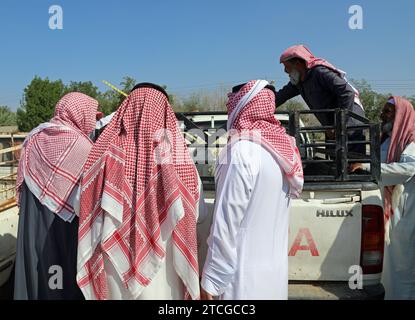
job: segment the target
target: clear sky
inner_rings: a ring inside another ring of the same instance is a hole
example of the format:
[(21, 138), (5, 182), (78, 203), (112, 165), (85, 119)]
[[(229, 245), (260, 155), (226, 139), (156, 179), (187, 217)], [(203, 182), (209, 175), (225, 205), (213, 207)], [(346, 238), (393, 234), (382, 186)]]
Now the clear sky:
[[(69, 0), (0, 0), (0, 105), (8, 105), (13, 109), (19, 106), (23, 89), (36, 75), (65, 81), (91, 81), (101, 89), (106, 90), (100, 81), (105, 79), (117, 85), (126, 74), (140, 81), (149, 81), (167, 85), (170, 92), (184, 95), (194, 90), (214, 88), (222, 83), (229, 86), (251, 79), (264, 78), (277, 80), (277, 88), (289, 80), (277, 60), (284, 49), (294, 44), (304, 43), (318, 56), (323, 57), (347, 72), (349, 78), (358, 79), (366, 78), (377, 91), (404, 95), (415, 95), (415, 43), (414, 39), (415, 23), (415, 0), (380, 1), (376, 0), (306, 0), (288, 1), (266, 0), (245, 1), (241, 0), (159, 0), (155, 1), (127, 0)], [(63, 30), (49, 30), (49, 7), (56, 4), (63, 8)], [(349, 6), (359, 4), (363, 9), (363, 30), (350, 30), (348, 23), (350, 17)]]

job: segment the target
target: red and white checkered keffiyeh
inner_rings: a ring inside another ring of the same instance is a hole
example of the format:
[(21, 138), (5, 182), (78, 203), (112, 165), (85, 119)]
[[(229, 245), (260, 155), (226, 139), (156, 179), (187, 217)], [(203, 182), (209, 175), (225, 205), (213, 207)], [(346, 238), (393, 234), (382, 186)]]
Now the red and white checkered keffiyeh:
[[(284, 172), (290, 185), (290, 195), (295, 198), (299, 197), (302, 191), (304, 179), (301, 158), (294, 138), (288, 135), (285, 129), (275, 117), (274, 113), (275, 109), (275, 96), (273, 92), (265, 87), (268, 83), (263, 80), (258, 80), (249, 82), (236, 93), (230, 93), (227, 105), (228, 113), (228, 120), (232, 123), (228, 123), (230, 139), (227, 145), (228, 148), (241, 139), (248, 140), (259, 144), (271, 153)], [(241, 105), (241, 101), (245, 102)]]
[(198, 174), (179, 129), (175, 115), (164, 94), (152, 88), (138, 88), (132, 92), (120, 107), (94, 146), (88, 159), (81, 185), (81, 196), (77, 282), (87, 299), (108, 299), (112, 296), (108, 288), (107, 275), (104, 265), (104, 257), (110, 261), (134, 299), (138, 298), (144, 289), (151, 283), (166, 255), (166, 239), (172, 238), (173, 248), (173, 262), (175, 269), (185, 288), (185, 299), (198, 299), (200, 295), (199, 290), (199, 272), (197, 258), (197, 247), (196, 226), (199, 195)]
[[(392, 99), (395, 106), (395, 115), (390, 145), (387, 156), (387, 163), (399, 162), (403, 152), (409, 144), (415, 142), (415, 111), (410, 101), (404, 98), (398, 96), (394, 96), (389, 98)], [(385, 220), (387, 223), (393, 214), (392, 202), (393, 192), (396, 186), (387, 186), (384, 191), (384, 204)]]
[(344, 74), (344, 71), (338, 69), (333, 65), (324, 59), (315, 57), (311, 51), (307, 47), (303, 45), (295, 45), (285, 50), (280, 57), (280, 62), (282, 63), (294, 58), (298, 58), (304, 60), (306, 64), (307, 69), (311, 69), (319, 65), (324, 66), (338, 73), (339, 75)]
[(75, 215), (74, 205), (76, 205), (76, 191), (86, 159), (93, 144), (88, 135), (94, 130), (98, 101), (84, 94), (74, 92), (66, 95), (57, 103), (54, 116), (49, 122), (41, 124), (30, 132), (23, 145), (16, 183), (17, 199), (19, 204), (19, 195), (24, 180), (32, 193), (39, 199), (40, 203), (66, 221), (71, 221)]

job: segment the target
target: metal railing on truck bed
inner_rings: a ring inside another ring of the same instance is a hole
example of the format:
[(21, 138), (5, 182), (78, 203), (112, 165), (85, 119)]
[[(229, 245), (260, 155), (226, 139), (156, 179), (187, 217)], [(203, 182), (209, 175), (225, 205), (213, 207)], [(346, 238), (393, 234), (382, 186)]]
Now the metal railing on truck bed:
[[(276, 112), (276, 117), (286, 129), (288, 133), (296, 139), (302, 158), (306, 183), (319, 183), (323, 182), (340, 184), (367, 183), (378, 182), (380, 175), (380, 125), (372, 123), (367, 119), (347, 110), (341, 109), (328, 109), (324, 110), (305, 110)], [(215, 160), (221, 148), (225, 146), (227, 138), (226, 128), (227, 112), (192, 112), (188, 113), (175, 113), (180, 123), (189, 147), (205, 187), (214, 188), (214, 179), (213, 175), (215, 164)], [(333, 125), (328, 126), (304, 124), (310, 122), (310, 116), (315, 116), (323, 113), (333, 118)], [(354, 173), (349, 172), (350, 163), (370, 163), (370, 171), (364, 171), (360, 170)], [(347, 126), (347, 121), (350, 117), (357, 120), (359, 124), (351, 126)], [(361, 132), (359, 138), (350, 139), (350, 133)], [(362, 146), (363, 152), (354, 152), (349, 149), (356, 149), (356, 146)], [(331, 130), (331, 137), (327, 136)]]

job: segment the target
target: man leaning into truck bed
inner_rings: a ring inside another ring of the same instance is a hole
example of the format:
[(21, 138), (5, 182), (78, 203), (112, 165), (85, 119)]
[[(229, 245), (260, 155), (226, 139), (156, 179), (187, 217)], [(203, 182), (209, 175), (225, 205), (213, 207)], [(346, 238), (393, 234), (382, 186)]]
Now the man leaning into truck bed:
[[(290, 82), (276, 93), (276, 106), (277, 108), (290, 99), (300, 95), (311, 110), (340, 108), (348, 110), (362, 117), (365, 117), (363, 106), (360, 100), (358, 91), (346, 80), (344, 72), (323, 59), (315, 57), (309, 49), (303, 45), (297, 45), (291, 47), (284, 51), (280, 58), (280, 63), (284, 64), (284, 71), (290, 76)], [(323, 126), (334, 126), (334, 113), (315, 113), (315, 115)], [(359, 130), (351, 130), (348, 135), (350, 141), (360, 141), (365, 140), (363, 133)], [(361, 154), (365, 153), (365, 144), (355, 144), (349, 146), (349, 151)], [(349, 116), (347, 123), (350, 126), (361, 124), (361, 122)], [(334, 130), (328, 130), (326, 133), (327, 140), (334, 140)]]

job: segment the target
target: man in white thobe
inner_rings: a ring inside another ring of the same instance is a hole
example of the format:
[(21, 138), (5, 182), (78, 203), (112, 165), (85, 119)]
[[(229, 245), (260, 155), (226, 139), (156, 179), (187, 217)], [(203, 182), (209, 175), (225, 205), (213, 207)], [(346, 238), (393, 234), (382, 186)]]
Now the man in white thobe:
[(288, 229), (290, 197), (299, 196), (303, 182), (301, 162), (294, 140), (286, 134), (280, 123), (274, 118), (275, 97), (273, 88), (265, 81), (251, 81), (245, 85), (236, 87), (229, 96), (228, 109), (228, 127), (230, 138), (226, 148), (221, 152), (215, 176), (216, 184), (215, 212), (208, 242), (209, 247), (202, 277), (202, 299), (211, 299), (215, 297), (226, 300), (269, 299), (288, 299)]
[(176, 299), (200, 299), (200, 293), (196, 224), (199, 217), (199, 206), (202, 192), (199, 176), (177, 125), (177, 121), (165, 90), (156, 84), (142, 83), (137, 85), (117, 111), (94, 145), (89, 155), (81, 181), (79, 238), (78, 245), (77, 282), (87, 300), (125, 299)]
[[(382, 277), (382, 282), (385, 288), (385, 299), (415, 299), (415, 112), (410, 102), (400, 97), (392, 97), (385, 105), (381, 115), (383, 132), (381, 150), (381, 186), (385, 188), (383, 195), (385, 206), (385, 242), (384, 263)], [(364, 163), (363, 169), (368, 169), (369, 165)]]

